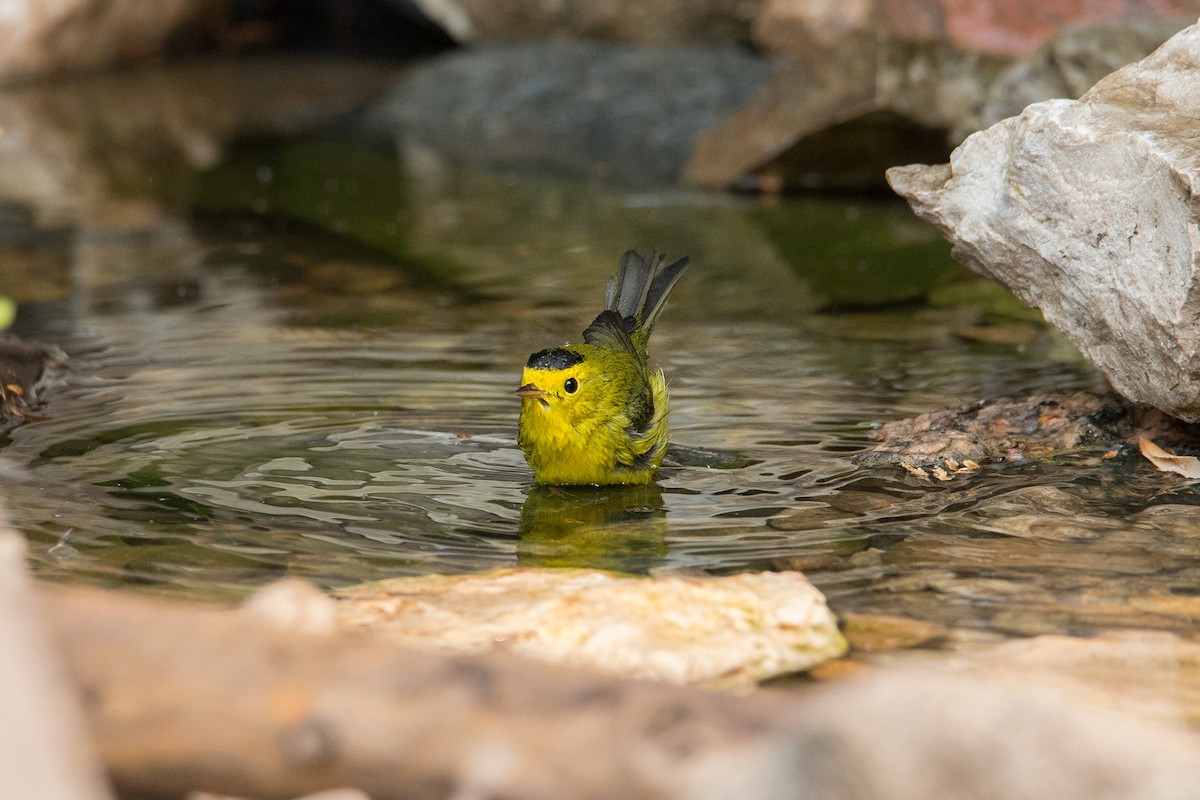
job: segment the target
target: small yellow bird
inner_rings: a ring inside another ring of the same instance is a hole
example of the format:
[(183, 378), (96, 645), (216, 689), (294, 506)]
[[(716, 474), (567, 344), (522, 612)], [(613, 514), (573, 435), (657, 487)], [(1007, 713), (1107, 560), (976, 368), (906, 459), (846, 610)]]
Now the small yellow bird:
[(517, 440), (539, 484), (645, 484), (651, 482), (662, 461), (668, 438), (668, 397), (664, 372), (650, 366), (646, 348), (653, 326), (689, 260), (685, 257), (662, 267), (663, 257), (653, 252), (644, 257), (631, 249), (623, 255), (617, 273), (607, 282), (606, 307), (583, 333), (584, 343), (543, 350), (530, 355), (516, 393), (523, 399)]

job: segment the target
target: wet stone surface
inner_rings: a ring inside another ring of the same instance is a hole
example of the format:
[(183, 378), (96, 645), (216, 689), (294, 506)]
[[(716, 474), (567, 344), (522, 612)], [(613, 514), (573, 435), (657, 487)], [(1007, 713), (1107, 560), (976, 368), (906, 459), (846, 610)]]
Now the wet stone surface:
[(1200, 447), (1200, 426), (1188, 424), (1151, 409), (1135, 406), (1117, 395), (1051, 393), (1032, 397), (987, 399), (963, 408), (941, 410), (883, 424), (876, 438), (882, 444), (855, 459), (861, 465), (900, 464), (928, 467), (950, 464), (954, 470), (965, 462), (987, 463), (1058, 457), (1078, 453), (1102, 453), (1135, 444), (1141, 435), (1185, 449)]

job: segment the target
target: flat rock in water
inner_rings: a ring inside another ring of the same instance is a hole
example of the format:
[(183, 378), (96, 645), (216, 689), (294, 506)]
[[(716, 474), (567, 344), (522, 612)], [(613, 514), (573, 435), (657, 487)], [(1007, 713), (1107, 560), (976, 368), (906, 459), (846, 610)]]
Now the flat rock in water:
[(1142, 435), (1166, 446), (1190, 450), (1200, 443), (1200, 429), (1148, 408), (1134, 406), (1118, 396), (1082, 393), (1052, 393), (1027, 397), (986, 400), (966, 407), (936, 411), (882, 424), (876, 437), (880, 444), (855, 458), (856, 463), (865, 466), (906, 464), (918, 468), (942, 467), (971, 461), (981, 463), (1042, 458), (1087, 451), (1097, 453), (1135, 443)]
[(1189, 421), (1200, 421), (1200, 220), (1200, 155), (1196, 135), (1200, 109), (1200, 25), (1180, 32), (1150, 56), (1105, 78), (1077, 101), (1048, 101), (1029, 106), (1025, 111), (967, 139), (946, 165), (897, 167), (888, 171), (888, 180), (921, 217), (934, 223), (953, 244), (956, 257), (974, 270), (1000, 281), (1067, 335), (1123, 396)]
[(845, 635), (856, 652), (890, 651), (918, 647), (943, 638), (949, 633), (947, 626), (915, 619), (890, 615), (859, 613), (848, 613), (843, 618)]
[(696, 578), (668, 577), (654, 579), (616, 576), (598, 570), (506, 569), (481, 574), (401, 578), (371, 583), (337, 592), (338, 628), (363, 631), (408, 645), (462, 653), (480, 653), (502, 646), (514, 653), (556, 663), (681, 684), (737, 686), (812, 667), (844, 652), (847, 646), (821, 593), (799, 573), (789, 572)]

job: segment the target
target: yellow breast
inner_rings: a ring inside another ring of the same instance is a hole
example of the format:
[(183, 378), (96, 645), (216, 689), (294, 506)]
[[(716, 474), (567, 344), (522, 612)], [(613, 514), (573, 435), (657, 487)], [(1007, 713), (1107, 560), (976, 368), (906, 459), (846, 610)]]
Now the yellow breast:
[[(652, 481), (663, 459), (667, 438), (668, 400), (665, 379), (661, 371), (656, 371), (649, 382), (654, 409), (650, 422), (640, 431), (633, 429), (626, 411), (626, 404), (613, 395), (628, 388), (610, 385), (596, 388), (586, 397), (581, 388), (578, 399), (551, 395), (545, 398), (523, 398), (517, 439), (539, 484), (645, 484)], [(528, 373), (522, 378), (525, 384), (550, 385), (550, 377)]]

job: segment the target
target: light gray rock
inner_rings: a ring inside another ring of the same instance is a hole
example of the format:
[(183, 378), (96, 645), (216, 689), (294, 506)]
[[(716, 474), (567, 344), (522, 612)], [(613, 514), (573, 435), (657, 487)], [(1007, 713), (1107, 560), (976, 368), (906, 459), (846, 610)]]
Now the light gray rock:
[(1200, 421), (1200, 179), (1200, 25), (1177, 34), (1147, 58), (1107, 76), (1077, 101), (1057, 100), (1030, 105), (1025, 111), (967, 139), (943, 166), (912, 165), (888, 170), (888, 180), (920, 216), (936, 225), (953, 244), (956, 257), (976, 271), (1000, 281), (1024, 301), (1041, 309), (1048, 321), (1063, 331), (1123, 396), (1190, 421)]

